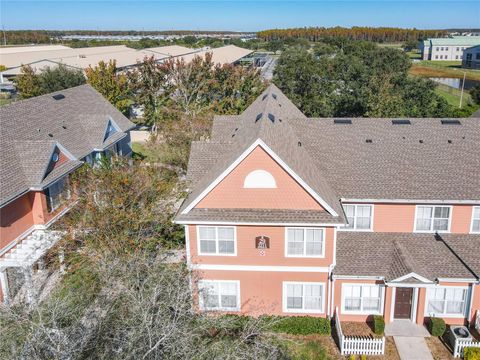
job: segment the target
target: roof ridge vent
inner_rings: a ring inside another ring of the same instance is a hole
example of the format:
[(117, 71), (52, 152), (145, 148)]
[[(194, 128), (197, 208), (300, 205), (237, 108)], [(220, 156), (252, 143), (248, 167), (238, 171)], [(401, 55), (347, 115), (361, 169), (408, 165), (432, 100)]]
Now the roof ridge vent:
[(61, 100), (65, 98), (65, 96), (63, 94), (59, 93), (60, 94), (56, 94), (51, 97), (55, 100)]
[(411, 125), (411, 121), (408, 119), (394, 119), (396, 120), (392, 120), (392, 124), (395, 125)]
[(442, 125), (460, 125), (462, 124), (459, 120), (453, 119), (442, 119), (441, 122)]
[(350, 119), (334, 119), (334, 124), (350, 124), (350, 125), (352, 124), (352, 120)]

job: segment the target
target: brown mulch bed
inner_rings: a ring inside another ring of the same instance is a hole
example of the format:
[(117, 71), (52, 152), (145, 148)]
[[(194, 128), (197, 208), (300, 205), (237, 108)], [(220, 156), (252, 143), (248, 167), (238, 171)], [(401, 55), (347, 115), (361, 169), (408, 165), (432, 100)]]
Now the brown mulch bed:
[(366, 336), (377, 337), (379, 336), (375, 335), (372, 329), (368, 323), (362, 322), (342, 322), (341, 325), (343, 333), (346, 336)]
[(448, 360), (455, 359), (450, 351), (447, 347), (446, 345), (441, 338), (430, 336), (432, 337), (425, 338), (426, 343), (432, 354), (433, 359), (436, 360)]

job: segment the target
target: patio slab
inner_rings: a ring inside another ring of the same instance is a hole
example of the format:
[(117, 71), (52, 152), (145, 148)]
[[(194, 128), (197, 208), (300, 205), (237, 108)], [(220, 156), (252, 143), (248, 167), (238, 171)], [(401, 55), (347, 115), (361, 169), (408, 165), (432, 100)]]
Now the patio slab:
[(394, 336), (418, 337), (422, 338), (425, 337), (429, 337), (430, 335), (426, 328), (411, 322), (410, 320), (395, 320), (385, 326), (385, 336)]
[(401, 360), (433, 360), (431, 353), (423, 337), (396, 336), (394, 336), (394, 340)]

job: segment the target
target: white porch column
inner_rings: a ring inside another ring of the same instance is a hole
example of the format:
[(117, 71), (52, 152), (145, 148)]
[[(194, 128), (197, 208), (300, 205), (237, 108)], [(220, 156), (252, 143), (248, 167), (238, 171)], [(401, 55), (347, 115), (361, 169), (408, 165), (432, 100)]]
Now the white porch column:
[(35, 300), (35, 291), (32, 278), (32, 267), (30, 266), (26, 266), (24, 267), (23, 268), (23, 272), (25, 281), (24, 285), (26, 290), (26, 303), (29, 305), (33, 305), (33, 304)]
[(1, 271), (0, 272), (0, 286), (2, 291), (3, 297), (3, 302), (6, 304), (10, 303), (9, 302), (9, 293), (8, 280), (6, 274), (6, 269)]

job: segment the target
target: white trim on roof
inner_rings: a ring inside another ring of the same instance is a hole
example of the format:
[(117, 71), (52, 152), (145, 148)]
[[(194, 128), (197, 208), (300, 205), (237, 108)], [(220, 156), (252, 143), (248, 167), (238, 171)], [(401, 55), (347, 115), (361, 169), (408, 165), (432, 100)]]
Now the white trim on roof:
[(52, 158), (56, 148), (58, 147), (61, 153), (65, 154), (70, 160), (77, 160), (74, 155), (69, 152), (63, 145), (57, 141), (53, 143), (51, 151), (49, 156), (48, 161), (43, 172), (41, 179), (43, 181), (47, 175), (47, 171), (52, 161)]
[(480, 204), (480, 200), (442, 200), (408, 199), (364, 199), (344, 198), (340, 198), (341, 202), (349, 203), (353, 202), (358, 203), (401, 203), (424, 204)]
[(413, 272), (412, 272), (390, 281), (389, 282), (391, 283), (396, 282), (400, 282), (407, 279), (412, 278), (414, 278), (424, 283), (432, 283), (432, 281), (424, 277)]
[(223, 172), (196, 198), (182, 211), (182, 214), (186, 214), (193, 208), (209, 193), (230, 173), (258, 146), (262, 147), (282, 168), (286, 171), (328, 212), (333, 216), (338, 216), (338, 215), (331, 206), (327, 203), (307, 184), (276, 154), (259, 138), (254, 142)]
[(219, 221), (215, 220), (207, 221), (185, 220), (174, 220), (173, 223), (183, 225), (238, 225), (261, 226), (296, 226), (303, 227), (301, 226), (312, 227), (330, 227), (343, 226), (345, 223), (298, 223), (276, 222), (249, 222), (227, 221)]

